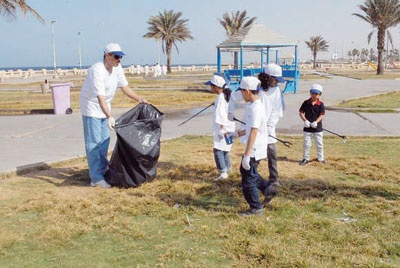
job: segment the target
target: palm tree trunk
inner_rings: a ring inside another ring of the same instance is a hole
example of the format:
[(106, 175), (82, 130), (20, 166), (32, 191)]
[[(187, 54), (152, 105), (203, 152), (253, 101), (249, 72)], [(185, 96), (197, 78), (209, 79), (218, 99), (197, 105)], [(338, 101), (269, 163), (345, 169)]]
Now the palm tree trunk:
[(377, 40), (378, 59), (377, 73), (375, 74), (379, 75), (383, 75), (384, 73), (383, 58), (383, 54), (385, 39), (385, 33), (386, 29), (378, 29)]
[(172, 48), (172, 44), (171, 44), (167, 42), (166, 45), (167, 62), (167, 73), (171, 73), (171, 56)]
[(313, 69), (316, 69), (316, 62), (317, 54), (315, 51), (313, 54)]

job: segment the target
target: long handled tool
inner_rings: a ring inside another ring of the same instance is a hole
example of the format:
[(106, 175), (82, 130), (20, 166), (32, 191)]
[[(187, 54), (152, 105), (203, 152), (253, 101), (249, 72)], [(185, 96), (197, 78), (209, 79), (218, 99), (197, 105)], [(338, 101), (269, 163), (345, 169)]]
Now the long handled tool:
[(208, 106), (198, 112), (194, 115), (184, 121), (177, 126), (180, 126), (184, 124), (198, 115), (210, 107), (214, 105), (214, 102), (212, 103)]
[[(294, 144), (290, 143), (292, 142), (282, 140), (271, 135), (268, 136), (271, 137), (274, 139), (275, 139), (283, 144), (287, 147), (289, 147)], [(242, 121), (234, 117), (234, 119), (233, 117), (234, 121), (236, 121), (245, 125), (245, 122)]]
[(347, 137), (343, 135), (341, 135), (332, 131), (328, 130), (324, 128), (322, 128), (322, 130), (328, 132), (341, 138), (342, 138), (343, 143), (346, 143), (347, 141)]

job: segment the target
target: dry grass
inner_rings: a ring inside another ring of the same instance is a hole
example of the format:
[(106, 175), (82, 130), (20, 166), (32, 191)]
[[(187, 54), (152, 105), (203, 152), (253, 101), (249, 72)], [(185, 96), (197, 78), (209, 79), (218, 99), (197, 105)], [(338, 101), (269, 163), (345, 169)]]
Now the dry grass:
[[(274, 199), (263, 217), (238, 218), (236, 212), (247, 207), (242, 195), (240, 185), (240, 175), (236, 169), (227, 181), (215, 183), (212, 178), (217, 175), (212, 156), (211, 137), (200, 137), (186, 136), (179, 139), (163, 142), (157, 179), (138, 188), (101, 190), (88, 187), (87, 169), (85, 159), (77, 159), (23, 175), (0, 180), (0, 267), (41, 267), (45, 266), (78, 267), (132, 266), (139, 267), (398, 267), (400, 263), (400, 211), (399, 138), (362, 138), (351, 137), (346, 145), (334, 137), (325, 137), (326, 165), (314, 161), (303, 168), (298, 165), (301, 155), (301, 137), (281, 137), (294, 143), (292, 148), (278, 146), (280, 175), (283, 187), (280, 195)], [(243, 146), (235, 143), (231, 155), (233, 166), (238, 165)], [(267, 175), (266, 163), (262, 162), (260, 169), (261, 174)]]

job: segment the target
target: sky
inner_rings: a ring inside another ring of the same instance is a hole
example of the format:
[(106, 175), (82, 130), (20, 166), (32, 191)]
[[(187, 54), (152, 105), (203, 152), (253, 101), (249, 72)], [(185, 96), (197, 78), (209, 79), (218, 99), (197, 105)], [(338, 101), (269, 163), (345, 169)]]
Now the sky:
[[(138, 64), (155, 64), (159, 59), (161, 63), (166, 63), (166, 57), (154, 39), (142, 38), (147, 31), (149, 18), (165, 10), (182, 11), (182, 19), (188, 19), (187, 25), (194, 39), (178, 44), (179, 54), (174, 50), (172, 54), (172, 64), (216, 64), (217, 45), (228, 38), (218, 20), (225, 12), (229, 13), (246, 10), (249, 17), (257, 17), (255, 22), (262, 24), (288, 39), (298, 43), (300, 61), (311, 59), (311, 53), (304, 42), (314, 36), (321, 35), (329, 44), (329, 52), (319, 52), (318, 59), (330, 59), (333, 53), (347, 58), (347, 52), (352, 49), (372, 48), (376, 49), (376, 36), (368, 46), (367, 35), (373, 30), (370, 24), (351, 14), (361, 12), (358, 6), (364, 2), (359, 0), (269, 0), (248, 1), (244, 0), (203, 0), (199, 1), (187, 0), (27, 0), (25, 1), (45, 19), (45, 24), (41, 24), (34, 16), (28, 13), (24, 16), (19, 13), (16, 19), (11, 20), (4, 16), (0, 17), (0, 47), (2, 54), (0, 61), (0, 68), (36, 66), (53, 66), (52, 36), (54, 36), (57, 66), (79, 66), (79, 44), (81, 49), (81, 62), (83, 66), (88, 66), (102, 59), (104, 48), (110, 42), (119, 43), (126, 55), (123, 60), (123, 65)], [(391, 31), (395, 48), (400, 44), (399, 28), (393, 28)], [(249, 55), (245, 62), (258, 62), (258, 55)], [(231, 60), (231, 55), (224, 55), (223, 62)], [(54, 19), (54, 35), (52, 35), (51, 23)]]

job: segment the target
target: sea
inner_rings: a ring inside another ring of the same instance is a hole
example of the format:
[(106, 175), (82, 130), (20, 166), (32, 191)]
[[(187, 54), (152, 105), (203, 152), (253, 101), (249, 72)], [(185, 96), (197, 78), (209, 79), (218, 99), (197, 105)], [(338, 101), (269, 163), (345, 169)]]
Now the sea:
[[(44, 69), (48, 70), (52, 70), (55, 68), (52, 66), (27, 66), (23, 67), (0, 67), (0, 71), (4, 70), (5, 71), (13, 70), (14, 71), (19, 70), (26, 71), (31, 69), (35, 71)], [(175, 67), (179, 67), (177, 66), (186, 67), (192, 66), (194, 65), (199, 67), (208, 66), (214, 66), (217, 64), (213, 63), (207, 63), (209, 64), (202, 63), (204, 64), (174, 64), (170, 66)], [(69, 70), (76, 69), (80, 69), (80, 68), (80, 66), (57, 66), (57, 69)], [(81, 68), (83, 69), (87, 69), (91, 66), (82, 66)], [(121, 67), (126, 68), (127, 68), (131, 66), (132, 65), (124, 65)], [(144, 66), (146, 65), (142, 65), (140, 66)]]

